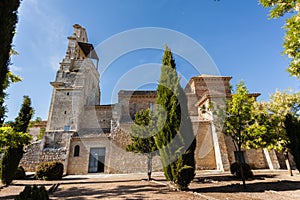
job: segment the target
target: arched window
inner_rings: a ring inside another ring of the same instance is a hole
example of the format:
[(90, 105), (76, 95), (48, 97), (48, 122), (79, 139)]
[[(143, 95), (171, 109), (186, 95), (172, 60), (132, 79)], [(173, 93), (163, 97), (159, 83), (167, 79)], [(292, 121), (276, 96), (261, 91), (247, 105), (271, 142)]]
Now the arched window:
[(78, 157), (79, 155), (80, 150), (80, 146), (78, 145), (77, 144), (74, 148), (74, 157)]

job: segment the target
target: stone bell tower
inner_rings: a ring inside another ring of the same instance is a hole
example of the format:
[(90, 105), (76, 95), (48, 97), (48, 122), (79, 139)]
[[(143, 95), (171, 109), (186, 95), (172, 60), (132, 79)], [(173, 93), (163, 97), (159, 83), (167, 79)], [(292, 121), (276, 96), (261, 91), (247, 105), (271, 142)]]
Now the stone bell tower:
[(55, 81), (50, 83), (53, 87), (52, 97), (49, 112), (48, 121), (46, 131), (47, 132), (69, 131), (76, 132), (80, 130), (80, 122), (84, 111), (84, 107), (88, 105), (100, 105), (100, 93), (99, 80), (100, 76), (97, 69), (99, 60), (92, 44), (88, 43), (88, 40), (85, 28), (77, 24), (73, 26), (74, 30), (73, 35), (68, 37), (68, 45), (66, 53), (61, 63), (56, 75)]

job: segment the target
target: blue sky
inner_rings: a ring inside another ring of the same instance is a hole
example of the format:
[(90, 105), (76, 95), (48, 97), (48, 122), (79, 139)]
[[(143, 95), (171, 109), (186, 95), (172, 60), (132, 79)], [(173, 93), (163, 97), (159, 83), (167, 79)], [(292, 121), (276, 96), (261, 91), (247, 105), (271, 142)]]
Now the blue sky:
[[(12, 120), (16, 117), (21, 105), (23, 95), (30, 95), (35, 111), (35, 117), (48, 118), (48, 114), (52, 91), (49, 82), (54, 81), (56, 72), (67, 48), (67, 37), (73, 34), (73, 24), (77, 23), (86, 28), (89, 40), (95, 47), (114, 35), (131, 29), (147, 27), (158, 27), (173, 30), (186, 35), (194, 40), (202, 46), (214, 61), (221, 75), (232, 76), (231, 84), (236, 85), (240, 80), (244, 80), (250, 92), (258, 92), (262, 94), (259, 100), (268, 100), (270, 94), (274, 93), (277, 88), (281, 90), (291, 88), (299, 92), (299, 82), (285, 71), (289, 61), (287, 57), (281, 55), (284, 32), (283, 27), (284, 19), (268, 20), (268, 10), (263, 8), (254, 0), (236, 1), (190, 0), (186, 1), (172, 0), (113, 0), (109, 1), (99, 0), (80, 1), (76, 0), (23, 0), (19, 10), (19, 22), (17, 26), (17, 33), (14, 39), (13, 43), (19, 55), (12, 58), (12, 71), (23, 78), (22, 82), (12, 85), (8, 90), (9, 96), (6, 102), (9, 110), (7, 120)], [(124, 74), (136, 66), (145, 65), (149, 63), (161, 63), (162, 50), (147, 49), (142, 51), (130, 52), (116, 60), (101, 78), (101, 100), (103, 104), (111, 103), (111, 91), (116, 88), (111, 86)], [(177, 65), (186, 78), (198, 75), (196, 71), (183, 69), (191, 69), (190, 63), (179, 56), (175, 56)], [(100, 61), (103, 54), (99, 53)], [(133, 89), (124, 87), (119, 89)]]

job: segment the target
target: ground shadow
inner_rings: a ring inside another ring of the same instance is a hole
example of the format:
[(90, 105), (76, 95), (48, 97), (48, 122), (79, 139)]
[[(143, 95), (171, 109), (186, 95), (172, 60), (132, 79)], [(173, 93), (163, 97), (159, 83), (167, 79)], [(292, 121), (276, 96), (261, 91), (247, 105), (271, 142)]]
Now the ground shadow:
[[(114, 183), (120, 183), (125, 182), (123, 183), (130, 182), (139, 181), (137, 180), (112, 180), (94, 181), (75, 181), (78, 179), (69, 179), (67, 180), (53, 180), (53, 182), (48, 180), (48, 181), (43, 182), (43, 180), (39, 180), (39, 182), (37, 183), (17, 183), (12, 183), (11, 186), (25, 186), (29, 185), (46, 186), (50, 186), (54, 184), (58, 183), (62, 185), (66, 185), (70, 184), (74, 185), (91, 184), (97, 184)], [(81, 180), (80, 178), (79, 180)], [(70, 180), (72, 181), (69, 181)]]
[(75, 178), (76, 177), (71, 177), (65, 176), (65, 178), (64, 176), (62, 180), (68, 180), (66, 181), (73, 180), (86, 180), (90, 178), (79, 177)]
[(226, 193), (245, 192), (264, 192), (269, 190), (278, 191), (286, 191), (299, 190), (300, 188), (300, 181), (289, 181), (283, 180), (285, 181), (269, 182), (263, 182), (247, 183), (245, 188), (240, 184), (234, 184), (223, 186), (217, 186), (209, 187), (211, 186), (200, 188), (192, 189), (190, 190), (196, 192), (201, 193), (212, 193), (216, 192), (218, 193), (222, 192)]
[(8, 195), (10, 196), (0, 197), (0, 200), (6, 200), (13, 199), (17, 196), (15, 195)]
[[(201, 177), (203, 176), (197, 176), (193, 181), (193, 182), (200, 183), (205, 183), (222, 182), (239, 181), (241, 181), (242, 180), (236, 177), (237, 176), (229, 175), (217, 175), (213, 176), (207, 176)], [(273, 178), (277, 176), (278, 175), (272, 174), (274, 175), (266, 174), (262, 174), (258, 175), (254, 175), (253, 178), (247, 180), (247, 181), (260, 180), (264, 180), (269, 178)]]
[[(102, 189), (98, 188), (96, 189), (84, 187), (80, 188), (78, 187), (74, 187), (67, 189), (61, 190), (59, 187), (58, 190), (52, 195), (50, 196), (55, 197), (56, 197), (64, 199), (83, 199), (85, 195), (86, 196), (102, 199), (100, 198), (116, 198), (116, 197), (120, 198), (130, 196), (130, 199), (143, 199), (148, 198), (143, 193), (150, 192), (153, 194), (165, 194), (166, 192), (170, 192), (167, 187), (161, 185), (151, 184), (148, 182), (144, 182), (144, 184), (130, 185), (126, 185), (125, 181), (124, 180), (124, 185), (113, 187), (115, 188), (106, 189)], [(93, 182), (93, 183), (98, 184), (97, 182)]]

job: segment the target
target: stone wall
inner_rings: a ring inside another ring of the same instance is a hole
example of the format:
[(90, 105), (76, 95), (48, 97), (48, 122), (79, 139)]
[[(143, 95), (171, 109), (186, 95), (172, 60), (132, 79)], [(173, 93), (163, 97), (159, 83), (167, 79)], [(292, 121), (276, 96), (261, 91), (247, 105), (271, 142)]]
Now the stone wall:
[(58, 131), (54, 132), (45, 132), (43, 139), (44, 141), (44, 148), (48, 148), (55, 149), (64, 147), (68, 148), (68, 145), (70, 138), (74, 133), (75, 132), (67, 131)]
[(43, 147), (43, 141), (40, 140), (40, 141), (35, 142), (28, 146), (24, 149), (25, 152), (20, 162), (20, 165), (28, 172), (34, 172), (36, 168), (36, 167), (40, 162), (40, 158)]
[(106, 132), (107, 129), (109, 131), (111, 127), (112, 115), (113, 109), (113, 105), (103, 105), (105, 106), (99, 105), (101, 106), (85, 106), (84, 114), (81, 123), (81, 127), (84, 128), (97, 128), (102, 129)]
[[(147, 172), (147, 160), (146, 156), (128, 152), (124, 149), (117, 145), (111, 140), (104, 135), (100, 137), (78, 138), (80, 137), (74, 138), (71, 141), (68, 166), (67, 174), (88, 174), (90, 148), (105, 148), (105, 168), (104, 173), (130, 173)], [(161, 171), (162, 169), (160, 159), (157, 155), (153, 160), (153, 171)], [(80, 151), (79, 156), (74, 157), (74, 149), (76, 145), (80, 145)]]
[[(252, 149), (248, 149), (250, 150), (245, 150), (244, 157), (245, 155), (245, 161), (249, 164), (252, 169), (268, 169), (269, 167), (264, 153), (262, 149), (256, 149), (258, 150)], [(236, 150), (232, 141), (231, 137), (225, 135), (226, 141), (228, 156), (230, 164), (234, 163), (236, 160), (235, 161), (234, 151), (236, 151)], [(276, 159), (278, 158), (272, 157), (272, 159)], [(276, 162), (276, 160), (271, 161), (274, 162)]]
[(269, 168), (269, 167), (264, 154), (263, 149), (256, 149), (258, 150), (252, 149), (250, 149), (245, 151), (245, 157), (246, 163), (248, 163), (252, 169), (264, 169)]
[[(278, 159), (279, 165), (280, 165), (280, 169), (287, 169), (286, 163), (285, 162), (285, 158), (284, 154), (279, 152), (275, 152)], [(296, 165), (292, 154), (289, 151), (288, 157), (290, 165), (292, 169), (296, 169)]]
[(118, 93), (118, 105), (119, 106), (115, 107), (115, 111), (117, 114), (116, 118), (122, 123), (123, 122), (133, 122), (134, 120), (135, 114), (141, 110), (144, 110), (149, 108), (151, 112), (152, 111), (155, 112), (156, 104), (156, 100), (157, 96), (156, 91), (125, 91), (123, 90)]
[(207, 170), (211, 170), (216, 169), (216, 160), (214, 151), (214, 147), (212, 137), (210, 123), (207, 121), (208, 122), (204, 122), (196, 124), (198, 127), (196, 139), (196, 143), (197, 143), (195, 152), (196, 168), (198, 170), (203, 170), (203, 169)]
[(21, 158), (20, 165), (28, 172), (34, 172), (39, 164), (43, 162), (59, 161), (63, 163), (64, 164), (64, 168), (65, 174), (67, 168), (66, 161), (68, 152), (66, 148), (52, 149), (48, 148), (46, 149), (42, 149), (41, 146), (41, 141), (38, 141), (29, 146), (25, 148), (26, 153), (24, 154), (22, 160)]
[(44, 149), (41, 153), (39, 162), (46, 162), (59, 161), (63, 163), (64, 165), (64, 174), (66, 174), (67, 170), (67, 164), (68, 150), (65, 148), (61, 148), (57, 149)]
[(69, 148), (70, 138), (73, 133), (71, 132), (46, 132), (42, 140), (40, 141), (35, 142), (25, 148), (25, 153), (20, 163), (23, 167), (24, 167), (25, 171), (35, 171), (36, 168), (39, 163), (44, 162), (59, 161), (63, 163), (64, 165), (64, 171), (66, 174), (68, 160)]
[(190, 80), (186, 90), (195, 93), (198, 97), (202, 97), (205, 94), (211, 94), (209, 95), (218, 94), (223, 94), (230, 95), (231, 93), (229, 81), (230, 81), (231, 77), (224, 76), (220, 76), (208, 75), (203, 74), (201, 75), (196, 77), (192, 77)]

